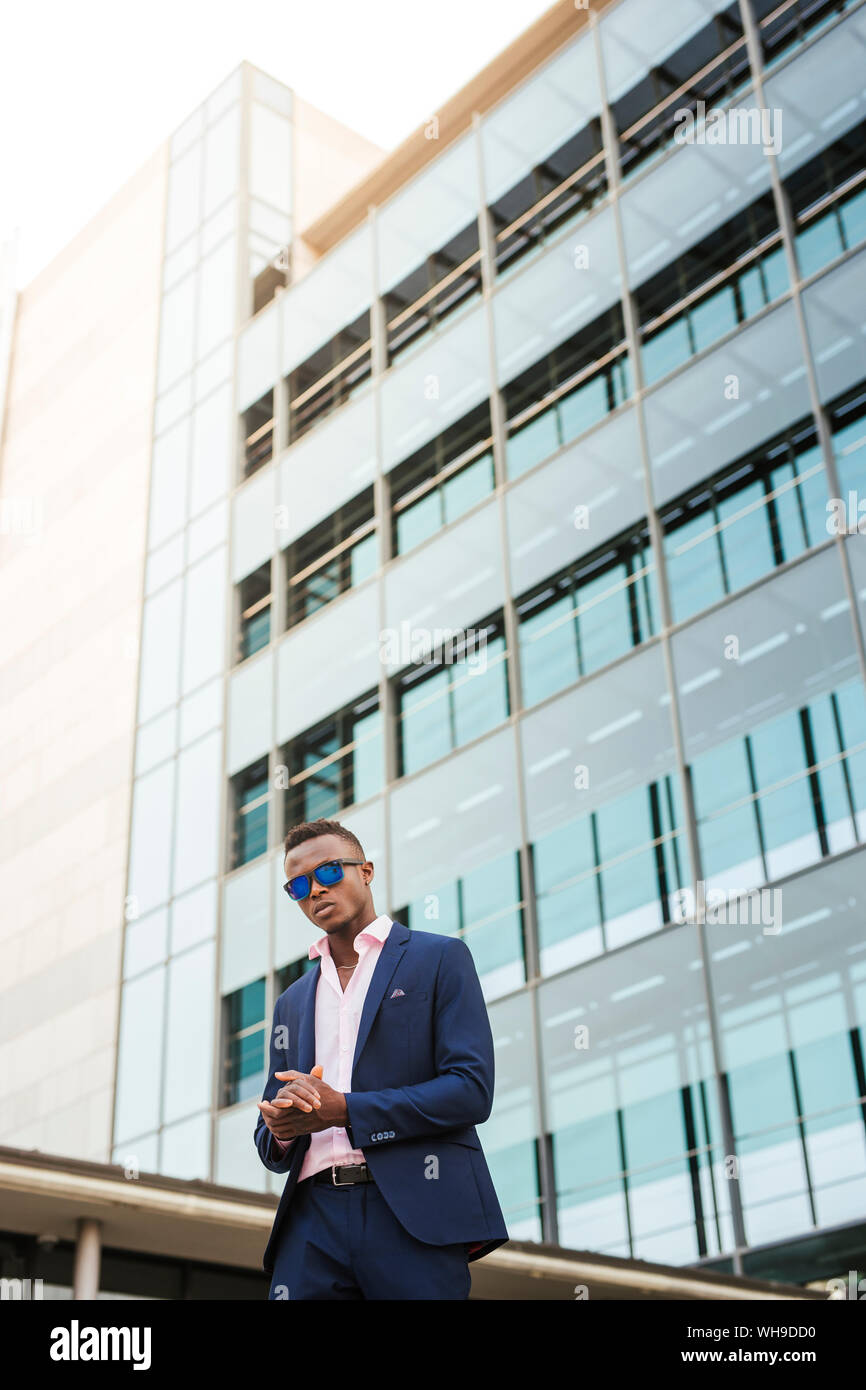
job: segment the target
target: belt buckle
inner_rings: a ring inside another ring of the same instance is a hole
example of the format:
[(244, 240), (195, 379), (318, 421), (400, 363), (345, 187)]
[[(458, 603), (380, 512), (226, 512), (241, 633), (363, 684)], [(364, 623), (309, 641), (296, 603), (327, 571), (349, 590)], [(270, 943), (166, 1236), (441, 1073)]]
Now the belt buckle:
[(336, 1180), (336, 1171), (338, 1167), (347, 1166), (345, 1165), (341, 1165), (331, 1164), (332, 1184), (336, 1186), (349, 1185), (353, 1185), (353, 1180), (348, 1180), (344, 1182)]

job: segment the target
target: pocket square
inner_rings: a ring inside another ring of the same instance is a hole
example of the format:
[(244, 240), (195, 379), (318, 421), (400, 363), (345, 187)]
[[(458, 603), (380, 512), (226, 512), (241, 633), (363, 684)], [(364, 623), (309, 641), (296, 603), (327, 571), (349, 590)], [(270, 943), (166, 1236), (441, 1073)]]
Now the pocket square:
[(398, 987), (394, 989), (392, 995), (388, 997), (392, 999), (396, 997), (404, 996), (404, 991)]

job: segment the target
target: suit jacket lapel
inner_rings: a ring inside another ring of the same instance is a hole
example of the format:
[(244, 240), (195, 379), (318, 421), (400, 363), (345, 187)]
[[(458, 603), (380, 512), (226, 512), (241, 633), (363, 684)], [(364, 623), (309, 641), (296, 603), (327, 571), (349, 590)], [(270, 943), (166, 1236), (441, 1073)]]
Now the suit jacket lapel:
[(306, 989), (304, 996), (299, 1002), (300, 1017), (297, 1071), (309, 1074), (315, 1064), (315, 1006), (317, 987), (321, 972), (321, 962), (318, 958), (316, 967), (306, 972), (302, 978)]

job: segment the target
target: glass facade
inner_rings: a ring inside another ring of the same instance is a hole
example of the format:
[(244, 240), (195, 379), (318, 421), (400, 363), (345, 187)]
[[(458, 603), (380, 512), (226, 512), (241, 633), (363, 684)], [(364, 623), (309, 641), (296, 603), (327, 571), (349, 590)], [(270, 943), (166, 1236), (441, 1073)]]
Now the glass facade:
[[(415, 929), (461, 935), (474, 954), (496, 1041), (496, 1100), (481, 1137), (512, 1236), (674, 1264), (703, 1263), (778, 1278), (794, 1242), (862, 1220), (866, 1195), (864, 915), (866, 888), (866, 535), (857, 528), (857, 498), (866, 494), (866, 252), (864, 102), (857, 57), (866, 42), (865, 6), (618, 0), (590, 20), (576, 10), (574, 37), (254, 316), (209, 301), (222, 243), (203, 245), (222, 190), (207, 150), (236, 150), (229, 108), (178, 149), (166, 230), (166, 281), (151, 505), (115, 1144), (160, 1140), (159, 1163), (171, 1162), (170, 1126), (208, 1112), (213, 1138), (198, 1175), (269, 1186), (250, 1144), (274, 998), (308, 966), (306, 925), (281, 892), (283, 835), (298, 819), (344, 819), (376, 865), (375, 905)], [(248, 200), (282, 195), (281, 127), (263, 119), (257, 193), (242, 191), (226, 244), (252, 226)], [(193, 1025), (209, 1040), (202, 1075), (185, 1078), (181, 1055)], [(182, 273), (180, 250), (201, 238)]]

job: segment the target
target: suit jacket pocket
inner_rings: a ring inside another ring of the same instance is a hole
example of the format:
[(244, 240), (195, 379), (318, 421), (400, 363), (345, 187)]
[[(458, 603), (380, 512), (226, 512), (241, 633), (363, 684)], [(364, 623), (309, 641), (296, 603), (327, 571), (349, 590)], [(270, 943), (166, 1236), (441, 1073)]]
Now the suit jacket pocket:
[(416, 991), (412, 990), (393, 998), (389, 998), (382, 1001), (379, 1011), (397, 1012), (411, 1009), (413, 1004), (428, 1000), (428, 991)]

